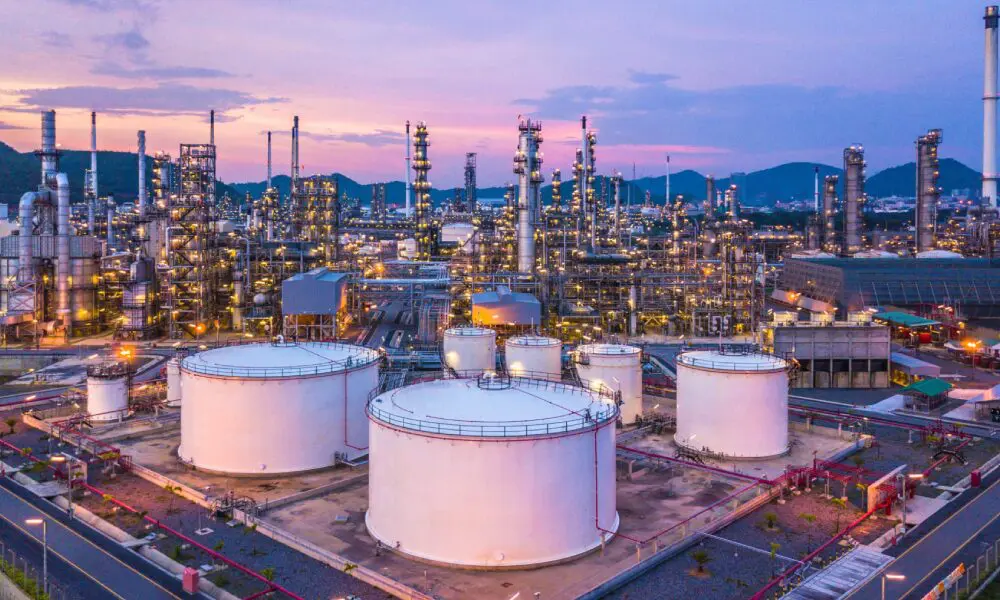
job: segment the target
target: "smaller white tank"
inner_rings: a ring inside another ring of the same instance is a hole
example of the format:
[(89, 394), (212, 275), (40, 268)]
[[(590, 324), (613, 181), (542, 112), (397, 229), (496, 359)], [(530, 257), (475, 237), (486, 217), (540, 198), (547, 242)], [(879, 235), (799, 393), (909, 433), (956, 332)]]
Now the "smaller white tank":
[(166, 407), (181, 407), (181, 366), (179, 357), (173, 357), (168, 362), (166, 366), (167, 385)]
[(474, 376), (482, 373), (495, 371), (496, 365), (496, 332), (490, 329), (474, 327), (456, 327), (445, 330), (443, 338), (443, 355), (446, 365), (460, 376)]
[(111, 362), (89, 367), (87, 371), (87, 411), (91, 421), (100, 422), (116, 421), (128, 415), (128, 373), (126, 363)]
[(599, 344), (580, 345), (577, 350), (576, 366), (579, 377), (593, 386), (603, 385), (614, 392), (621, 392), (621, 417), (624, 424), (632, 424), (642, 412), (642, 382), (641, 349), (633, 346), (614, 344)]
[(505, 366), (508, 374), (515, 376), (526, 376), (537, 379), (545, 379), (555, 381), (561, 380), (562, 366), (561, 354), (562, 344), (559, 339), (543, 336), (525, 335), (508, 338), (505, 343)]

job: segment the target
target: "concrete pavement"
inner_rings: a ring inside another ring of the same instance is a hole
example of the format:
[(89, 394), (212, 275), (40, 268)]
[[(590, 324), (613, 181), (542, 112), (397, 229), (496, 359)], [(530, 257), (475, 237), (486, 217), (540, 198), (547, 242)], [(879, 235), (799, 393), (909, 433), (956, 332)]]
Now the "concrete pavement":
[(25, 519), (42, 516), (46, 520), (50, 556), (54, 555), (74, 567), (85, 577), (103, 589), (107, 598), (157, 600), (192, 597), (182, 592), (180, 582), (135, 554), (77, 521), (69, 521), (59, 509), (41, 499), (34, 497), (11, 479), (3, 478), (0, 482), (0, 519), (41, 543), (42, 527), (25, 525)]

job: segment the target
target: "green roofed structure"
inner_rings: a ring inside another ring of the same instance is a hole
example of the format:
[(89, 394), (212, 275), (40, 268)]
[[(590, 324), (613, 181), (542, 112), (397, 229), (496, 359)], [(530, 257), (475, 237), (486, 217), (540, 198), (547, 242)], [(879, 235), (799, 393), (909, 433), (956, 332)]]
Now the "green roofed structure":
[(954, 386), (943, 380), (935, 378), (928, 378), (916, 382), (903, 389), (902, 393), (907, 396), (907, 407), (928, 412), (938, 408), (944, 404), (948, 398), (947, 394)]

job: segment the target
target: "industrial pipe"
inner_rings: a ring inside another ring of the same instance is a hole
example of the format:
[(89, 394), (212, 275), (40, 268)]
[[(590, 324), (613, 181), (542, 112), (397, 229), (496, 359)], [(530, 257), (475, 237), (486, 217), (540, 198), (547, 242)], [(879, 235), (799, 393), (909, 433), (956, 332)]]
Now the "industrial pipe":
[(406, 135), (406, 155), (405, 160), (406, 164), (405, 209), (404, 217), (409, 218), (411, 207), (411, 150), (410, 125), (410, 121), (406, 121), (405, 129)]
[(138, 130), (137, 152), (138, 158), (138, 205), (140, 216), (145, 216), (147, 209), (147, 202), (146, 179), (145, 175), (146, 169), (145, 156), (146, 152), (145, 139), (145, 130)]
[(56, 148), (56, 129), (55, 118), (56, 114), (54, 110), (43, 111), (41, 117), (42, 141), (42, 147), (38, 154), (41, 160), (42, 176), (42, 185), (48, 185), (50, 179), (54, 177), (58, 169), (58, 154)]
[(70, 190), (68, 176), (64, 173), (58, 173), (56, 177), (57, 193), (57, 289), (58, 304), (57, 313), (62, 321), (68, 339), (71, 330), (72, 316), (70, 301), (69, 279), (70, 275)]
[(35, 203), (39, 201), (41, 197), (39, 192), (27, 192), (20, 198), (19, 209), (20, 228), (19, 233), (18, 274), (17, 279), (19, 283), (29, 283), (35, 280), (35, 274), (33, 262), (32, 227)]
[(95, 199), (99, 194), (98, 188), (97, 141), (97, 135), (96, 112), (92, 112), (91, 115), (92, 120), (91, 139), (91, 191)]

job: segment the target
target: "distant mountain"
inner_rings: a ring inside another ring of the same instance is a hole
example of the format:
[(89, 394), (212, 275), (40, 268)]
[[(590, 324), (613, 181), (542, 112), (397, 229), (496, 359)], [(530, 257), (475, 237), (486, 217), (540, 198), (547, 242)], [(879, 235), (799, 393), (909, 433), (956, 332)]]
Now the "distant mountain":
[[(915, 195), (916, 164), (911, 162), (903, 165), (889, 168), (879, 172), (866, 181), (866, 190), (869, 195), (875, 197), (898, 196), (911, 197)], [(968, 189), (974, 193), (981, 188), (981, 174), (975, 170), (954, 159), (946, 158), (940, 160), (939, 169), (939, 184), (945, 194), (955, 190)]]
[[(0, 202), (9, 204), (16, 203), (24, 192), (35, 190), (40, 183), (41, 176), (39, 159), (31, 153), (20, 153), (0, 141)], [(122, 152), (98, 151), (99, 193), (103, 196), (111, 193), (118, 202), (133, 201), (138, 197), (138, 158), (136, 153)], [(85, 171), (90, 168), (90, 151), (66, 150), (60, 157), (60, 171), (67, 173), (70, 182), (72, 203), (82, 202)], [(217, 181), (217, 192), (219, 196), (227, 193), (236, 198), (239, 192), (224, 183)], [(147, 186), (151, 186), (152, 158), (147, 156), (146, 165)]]
[[(744, 189), (746, 204), (767, 206), (779, 201), (812, 199), (814, 187), (814, 170), (818, 166), (821, 178), (831, 174), (841, 175), (841, 169), (816, 163), (794, 162), (738, 176), (737, 181)], [(21, 153), (0, 142), (0, 203), (15, 204), (24, 192), (36, 189), (40, 179), (40, 163), (32, 153)], [(134, 201), (137, 196), (137, 157), (134, 153), (101, 151), (99, 155), (99, 188), (102, 195), (112, 193), (119, 202)], [(871, 197), (913, 196), (915, 185), (914, 162), (889, 168), (869, 176), (866, 189)], [(940, 185), (946, 194), (955, 189), (970, 189), (973, 193), (980, 188), (981, 176), (977, 171), (953, 159), (945, 158), (940, 162)], [(90, 165), (89, 151), (68, 150), (60, 158), (60, 168), (68, 174), (74, 203), (82, 200), (84, 172)], [(627, 203), (630, 194), (633, 203), (641, 203), (648, 191), (653, 202), (661, 205), (665, 198), (665, 176), (641, 178), (622, 186), (621, 203)], [(692, 170), (683, 170), (671, 175), (671, 194), (700, 202), (705, 197), (705, 175)], [(218, 181), (216, 194), (242, 200), (247, 192), (258, 198), (266, 186), (263, 181), (228, 184)], [(372, 184), (363, 184), (345, 175), (337, 173), (342, 194), (350, 198), (359, 198), (364, 205), (370, 203)], [(400, 181), (387, 182), (387, 203), (401, 205), (405, 203), (405, 183)], [(455, 196), (453, 188), (431, 190), (432, 204), (439, 205)], [(504, 187), (488, 187), (477, 190), (479, 198), (503, 198)], [(280, 175), (272, 180), (284, 198), (290, 190), (290, 176)], [(562, 188), (563, 202), (570, 201), (573, 186), (571, 174), (565, 173)], [(551, 203), (551, 183), (541, 188), (542, 202)], [(731, 184), (730, 177), (716, 178), (716, 189), (724, 189)], [(147, 158), (147, 184), (150, 184), (152, 160)], [(594, 184), (599, 190), (607, 178), (598, 175)]]

